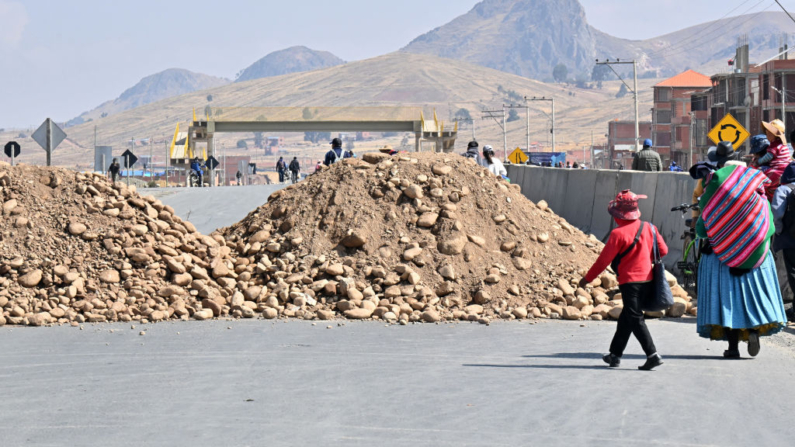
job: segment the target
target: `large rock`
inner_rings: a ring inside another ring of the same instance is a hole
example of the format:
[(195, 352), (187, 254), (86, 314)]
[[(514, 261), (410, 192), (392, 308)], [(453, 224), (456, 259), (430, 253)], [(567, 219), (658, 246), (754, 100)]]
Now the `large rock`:
[(68, 232), (72, 235), (78, 236), (81, 235), (87, 231), (87, 229), (86, 225), (77, 222), (73, 222), (68, 225)]
[(431, 227), (436, 224), (439, 216), (437, 213), (430, 212), (426, 212), (421, 215), (416, 223), (420, 227), (427, 228)]
[(32, 288), (37, 286), (41, 282), (42, 278), (42, 271), (37, 269), (30, 272), (24, 275), (19, 277), (18, 282), (21, 286), (28, 288)]
[(347, 318), (354, 319), (366, 319), (371, 317), (374, 310), (375, 309), (356, 308), (355, 309), (351, 309), (344, 312), (344, 314)]
[(443, 239), (438, 242), (437, 247), (438, 251), (446, 255), (457, 255), (462, 253), (468, 241), (466, 235), (460, 234), (450, 235)]
[(112, 269), (108, 269), (100, 273), (100, 280), (105, 283), (111, 284), (120, 283), (120, 275), (118, 271)]
[(341, 241), (342, 245), (347, 248), (358, 248), (362, 247), (366, 244), (367, 240), (366, 236), (360, 231), (355, 231), (348, 235)]

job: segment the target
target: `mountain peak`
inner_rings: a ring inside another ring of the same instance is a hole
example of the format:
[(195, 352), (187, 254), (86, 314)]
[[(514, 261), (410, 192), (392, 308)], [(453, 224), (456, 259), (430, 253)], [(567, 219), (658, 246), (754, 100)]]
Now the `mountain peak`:
[(343, 60), (329, 52), (313, 50), (304, 46), (295, 46), (270, 53), (242, 71), (236, 82), (240, 82), (292, 73), (303, 72), (345, 64)]

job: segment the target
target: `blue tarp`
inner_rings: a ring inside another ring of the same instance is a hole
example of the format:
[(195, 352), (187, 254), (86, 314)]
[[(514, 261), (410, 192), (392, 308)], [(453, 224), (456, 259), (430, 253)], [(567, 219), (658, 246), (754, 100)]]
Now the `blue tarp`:
[(532, 164), (543, 164), (550, 163), (554, 166), (557, 162), (563, 162), (565, 165), (566, 159), (566, 152), (530, 152), (526, 154)]

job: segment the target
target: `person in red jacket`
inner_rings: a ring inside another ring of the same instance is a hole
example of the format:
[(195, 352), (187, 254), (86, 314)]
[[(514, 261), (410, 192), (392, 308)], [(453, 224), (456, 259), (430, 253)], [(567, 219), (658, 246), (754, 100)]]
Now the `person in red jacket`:
[[(647, 361), (639, 369), (650, 370), (663, 364), (662, 359), (657, 351), (645, 322), (642, 305), (646, 297), (655, 293), (654, 289), (652, 263), (653, 237), (653, 225), (640, 220), (641, 213), (638, 208), (638, 200), (648, 198), (643, 195), (636, 195), (627, 189), (618, 194), (614, 200), (609, 203), (608, 211), (614, 218), (618, 228), (611, 231), (609, 238), (602, 252), (579, 285), (584, 288), (593, 281), (610, 265), (617, 275), (624, 306), (618, 322), (616, 332), (612, 341), (609, 354), (604, 355), (602, 359), (612, 367), (618, 367), (622, 356), (631, 335), (635, 335), (647, 356)], [(655, 229), (657, 236), (658, 250), (661, 257), (667, 255), (668, 249), (663, 239)]]

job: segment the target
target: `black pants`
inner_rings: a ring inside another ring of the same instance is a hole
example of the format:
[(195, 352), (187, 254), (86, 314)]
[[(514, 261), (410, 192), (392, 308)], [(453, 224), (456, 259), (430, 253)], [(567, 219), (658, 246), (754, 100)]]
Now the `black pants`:
[(119, 174), (117, 173), (111, 173), (112, 181), (114, 183), (116, 183), (118, 179)]
[(795, 249), (785, 249), (780, 252), (782, 253), (788, 280), (791, 289), (795, 292)]
[(610, 348), (610, 353), (616, 356), (622, 356), (625, 349), (632, 334), (637, 338), (647, 356), (653, 355), (656, 351), (651, 335), (646, 325), (642, 308), (642, 303), (645, 297), (654, 293), (654, 282), (646, 283), (631, 283), (620, 285), (624, 306), (618, 321), (616, 332), (612, 341)]
[(279, 177), (279, 182), (282, 183), (285, 181), (285, 171), (280, 170), (278, 171)]

